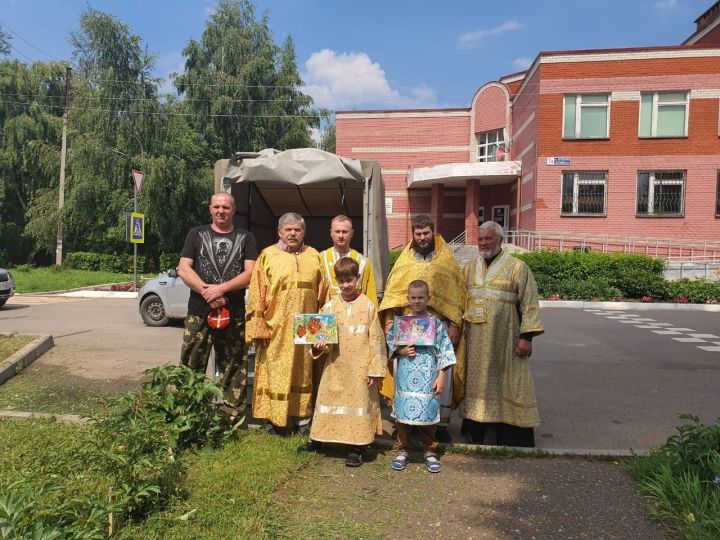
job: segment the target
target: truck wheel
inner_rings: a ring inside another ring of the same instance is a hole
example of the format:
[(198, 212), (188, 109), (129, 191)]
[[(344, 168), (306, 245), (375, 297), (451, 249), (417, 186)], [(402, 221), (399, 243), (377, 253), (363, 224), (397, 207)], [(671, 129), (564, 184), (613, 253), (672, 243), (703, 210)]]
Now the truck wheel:
[(167, 325), (169, 321), (169, 317), (167, 317), (162, 300), (156, 295), (152, 294), (144, 298), (140, 306), (140, 314), (145, 324), (152, 327), (159, 327)]
[(7, 298), (2, 298), (4, 299), (0, 299), (0, 307), (5, 306), (3, 305), (7, 302)]

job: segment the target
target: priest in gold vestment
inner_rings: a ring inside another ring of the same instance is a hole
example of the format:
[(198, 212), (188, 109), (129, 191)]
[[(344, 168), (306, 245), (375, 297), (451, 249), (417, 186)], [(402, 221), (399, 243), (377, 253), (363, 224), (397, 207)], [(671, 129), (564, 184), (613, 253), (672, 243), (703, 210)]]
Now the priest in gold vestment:
[[(446, 384), (441, 401), (440, 423), (438, 427), (437, 435), (440, 442), (451, 442), (447, 430), (451, 409), (460, 403), (464, 389), (464, 342), (460, 335), (466, 291), (465, 281), (454, 255), (442, 237), (435, 233), (434, 223), (428, 215), (421, 214), (414, 217), (412, 223), (413, 239), (403, 250), (388, 277), (383, 298), (379, 308), (381, 321), (386, 333), (392, 325), (394, 315), (406, 315), (410, 313), (408, 298), (408, 284), (415, 280), (422, 280), (428, 283), (431, 292), (427, 310), (446, 325), (449, 337), (455, 346), (457, 364), (452, 367), (452, 376), (448, 372), (448, 378), (453, 384)], [(393, 397), (394, 385), (392, 375), (388, 374), (385, 378), (380, 393), (389, 399)]]
[(364, 294), (377, 306), (377, 295), (372, 263), (368, 258), (349, 246), (354, 234), (351, 219), (344, 215), (337, 215), (331, 222), (330, 233), (333, 246), (321, 252), (320, 254), (326, 279), (329, 285), (329, 297), (339, 296), (340, 292), (334, 269), (334, 264), (344, 257), (348, 257), (356, 261), (359, 266), (360, 277), (357, 283), (357, 290)]
[(465, 380), (465, 396), (459, 411), (463, 419), (462, 430), (470, 443), (529, 447), (534, 446), (534, 428), (539, 424), (534, 385), (529, 365), (533, 337), (544, 332), (539, 306), (536, 282), (531, 271), (525, 263), (501, 249), (504, 233), (502, 227), (494, 222), (486, 222), (480, 227), (478, 241), (480, 255), (464, 267), (463, 271), (468, 288), (466, 307), (462, 318), (466, 321), (465, 335), (467, 340), (467, 370)]
[(246, 317), (246, 341), (256, 345), (255, 374), (252, 413), (255, 418), (269, 420), (268, 429), (286, 428), (303, 433), (307, 431), (312, 413), (313, 379), (313, 361), (305, 347), (293, 343), (293, 315), (300, 313), (317, 313), (319, 307), (324, 304), (327, 293), (327, 284), (324, 279), (319, 254), (314, 248), (304, 245), (305, 225), (303, 218), (296, 213), (287, 213), (280, 217), (278, 226), (279, 242), (263, 250), (257, 260), (251, 279)]

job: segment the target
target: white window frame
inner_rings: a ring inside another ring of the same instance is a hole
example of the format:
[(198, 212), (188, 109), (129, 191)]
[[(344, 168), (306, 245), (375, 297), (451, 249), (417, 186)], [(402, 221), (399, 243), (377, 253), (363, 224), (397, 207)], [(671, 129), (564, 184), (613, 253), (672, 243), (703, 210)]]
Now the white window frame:
[[(664, 217), (684, 217), (685, 192), (687, 175), (685, 171), (652, 171), (644, 170), (638, 172), (637, 182), (640, 174), (649, 174), (647, 210), (645, 213), (638, 213), (639, 216)], [(655, 212), (654, 203), (654, 197), (656, 184), (675, 185), (681, 185), (680, 206), (679, 212), (675, 213), (667, 213), (659, 214)], [(665, 179), (657, 180), (655, 175), (659, 173), (673, 173), (682, 174), (682, 178), (675, 180)], [(637, 208), (637, 184), (636, 185), (636, 212)]]
[[(504, 129), (500, 129), (487, 131), (476, 134), (477, 146), (477, 162), (497, 162), (496, 156), (497, 146), (504, 145), (507, 151), (507, 142), (504, 137)], [(494, 135), (498, 138), (492, 142), (488, 142), (489, 135)], [(486, 154), (488, 148), (493, 147), (496, 149), (489, 155)], [(480, 141), (484, 139), (484, 143)]]
[[(607, 217), (608, 182), (608, 171), (564, 171), (561, 176), (561, 216), (588, 216)], [(599, 185), (601, 184), (604, 186), (603, 201), (603, 207), (601, 212), (579, 212), (579, 185)], [(562, 200), (564, 187), (564, 179), (566, 174), (573, 174), (573, 206), (571, 212), (564, 212), (562, 208), (563, 202)], [(603, 180), (595, 179), (581, 179), (580, 176), (584, 174), (604, 174)]]
[[(596, 94), (568, 94), (563, 97), (562, 132), (562, 138), (570, 140), (581, 139), (579, 140), (590, 139), (609, 139), (610, 135), (611, 97), (610, 93), (598, 93)], [(598, 137), (582, 136), (581, 131), (582, 107), (607, 107), (606, 131), (604, 136)], [(570, 137), (566, 136), (565, 131), (565, 100), (569, 97), (575, 97), (575, 127), (574, 136)], [(584, 96), (607, 96), (607, 103), (590, 103), (582, 104), (582, 98)]]
[[(672, 138), (687, 137), (688, 135), (690, 96), (690, 91), (677, 90), (679, 91), (645, 92), (641, 92), (640, 109), (640, 113), (638, 119), (638, 136), (641, 138)], [(657, 135), (658, 108), (664, 106), (676, 106), (679, 105), (685, 105), (685, 122), (683, 135)], [(642, 123), (642, 95), (652, 94), (651, 123), (651, 135), (641, 135)], [(676, 101), (659, 103), (659, 96), (665, 94), (678, 94), (684, 92), (686, 97), (683, 101)]]

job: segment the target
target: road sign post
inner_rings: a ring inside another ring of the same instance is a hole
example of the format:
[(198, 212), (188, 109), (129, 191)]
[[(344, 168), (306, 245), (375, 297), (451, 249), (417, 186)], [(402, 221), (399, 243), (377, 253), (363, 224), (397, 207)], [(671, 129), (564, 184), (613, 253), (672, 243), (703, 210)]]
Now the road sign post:
[[(144, 215), (138, 213), (138, 197), (141, 191), (145, 176), (144, 171), (132, 169), (131, 172), (134, 188), (133, 207), (134, 211), (131, 215), (130, 240), (133, 244), (133, 256), (134, 278), (133, 283), (135, 292), (138, 288), (137, 267), (137, 243), (144, 243)], [(140, 231), (139, 240), (136, 239), (135, 230), (136, 223), (140, 224)]]

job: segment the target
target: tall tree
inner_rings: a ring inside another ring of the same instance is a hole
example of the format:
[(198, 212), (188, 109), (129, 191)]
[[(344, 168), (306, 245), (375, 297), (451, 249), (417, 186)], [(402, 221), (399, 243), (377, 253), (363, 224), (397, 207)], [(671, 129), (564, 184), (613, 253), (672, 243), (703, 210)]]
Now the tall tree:
[[(70, 127), (65, 206), (62, 216), (65, 246), (68, 251), (124, 252), (130, 248), (124, 239), (124, 212), (132, 209), (132, 185), (130, 172), (132, 168), (146, 170), (146, 181), (138, 207), (147, 214), (145, 254), (178, 250), (188, 224), (198, 222), (203, 216), (202, 207), (212, 189), (207, 163), (199, 157), (205, 146), (200, 136), (192, 130), (183, 117), (178, 115), (176, 103), (161, 103), (158, 98), (157, 81), (150, 75), (154, 60), (142, 43), (126, 24), (111, 15), (89, 9), (80, 16), (80, 28), (71, 37), (76, 65), (69, 121)], [(29, 230), (44, 249), (50, 249), (55, 225), (47, 217), (57, 205), (57, 198), (49, 193), (41, 193), (28, 212)]]
[(44, 192), (55, 192), (55, 211), (47, 219), (57, 219), (57, 190), (59, 155), (59, 145), (63, 96), (64, 90), (62, 86), (64, 67), (61, 63), (38, 63), (28, 66), (15, 60), (0, 61), (0, 94), (7, 97), (0, 102), (0, 262), (4, 264), (29, 262), (34, 252), (32, 241), (25, 236), (25, 212), (32, 206), (35, 195)]
[(227, 157), (236, 151), (258, 150), (267, 147), (306, 146), (309, 142), (309, 128), (316, 122), (310, 107), (313, 101), (298, 90), (301, 81), (297, 71), (292, 41), (288, 41), (282, 49), (274, 43), (269, 27), (267, 13), (257, 18), (255, 8), (249, 0), (220, 0), (211, 16), (199, 41), (191, 40), (183, 52), (186, 58), (185, 71), (175, 78), (176, 89), (183, 96), (185, 109), (195, 114), (194, 124), (208, 142), (214, 159)]
[(2, 27), (0, 27), (0, 56), (8, 55), (11, 49), (10, 42), (10, 36), (4, 31)]
[(318, 113), (312, 109), (312, 98), (302, 93), (298, 88), (303, 84), (297, 68), (294, 44), (292, 38), (288, 36), (280, 52), (279, 61), (277, 83), (272, 93), (273, 97), (272, 105), (269, 109), (271, 116), (268, 121), (271, 146), (281, 150), (293, 148), (313, 146), (309, 128), (317, 128), (320, 124)]

